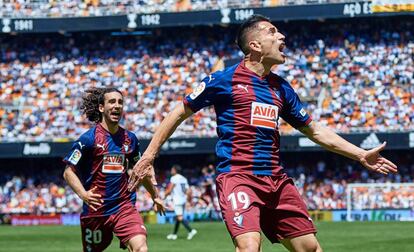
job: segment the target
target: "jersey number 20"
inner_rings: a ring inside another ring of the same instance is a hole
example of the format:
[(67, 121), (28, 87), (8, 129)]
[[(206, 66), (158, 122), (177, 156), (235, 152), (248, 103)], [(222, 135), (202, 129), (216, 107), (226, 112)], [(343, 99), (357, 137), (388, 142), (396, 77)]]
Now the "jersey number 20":
[(87, 228), (85, 231), (85, 239), (86, 243), (92, 244), (97, 244), (101, 243), (102, 239), (102, 231), (100, 230), (96, 230), (92, 231), (92, 230)]

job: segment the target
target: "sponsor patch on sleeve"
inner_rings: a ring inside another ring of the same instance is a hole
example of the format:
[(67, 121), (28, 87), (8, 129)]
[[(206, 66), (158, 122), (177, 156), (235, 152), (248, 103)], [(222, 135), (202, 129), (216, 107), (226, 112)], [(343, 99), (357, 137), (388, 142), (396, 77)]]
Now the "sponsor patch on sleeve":
[(196, 88), (195, 87), (193, 91), (190, 95), (190, 98), (194, 100), (196, 98), (202, 93), (205, 89), (206, 84), (203, 82), (201, 82)]
[(76, 165), (79, 161), (82, 155), (80, 151), (81, 150), (75, 149), (72, 153), (68, 160), (71, 164)]

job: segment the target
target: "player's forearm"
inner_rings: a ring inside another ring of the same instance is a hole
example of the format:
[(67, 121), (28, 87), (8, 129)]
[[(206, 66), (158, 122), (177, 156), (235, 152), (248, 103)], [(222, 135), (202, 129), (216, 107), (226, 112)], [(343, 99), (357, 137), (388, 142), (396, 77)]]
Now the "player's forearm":
[(64, 172), (64, 174), (63, 176), (65, 180), (75, 193), (83, 200), (84, 196), (86, 193), (86, 191), (84, 187), (78, 177), (72, 169), (71, 167), (67, 167)]
[(360, 161), (366, 151), (358, 147), (347, 141), (330, 129), (319, 124), (314, 122), (313, 121), (311, 126), (300, 129), (300, 131), (303, 133), (310, 139), (316, 143), (328, 150), (344, 156), (357, 161)]
[(172, 112), (168, 114), (166, 118), (162, 121), (160, 125), (154, 134), (152, 139), (143, 156), (154, 158), (158, 153), (161, 147), (165, 142), (174, 132), (179, 125), (187, 118), (194, 113), (182, 103), (180, 103)]
[(152, 199), (157, 198), (158, 198), (158, 191), (157, 189), (151, 180), (151, 178), (150, 177), (146, 177), (142, 182), (142, 184), (144, 187), (148, 192), (151, 196)]
[(170, 183), (167, 187), (164, 193), (164, 198), (165, 198), (169, 195), (170, 195), (174, 187), (174, 184)]

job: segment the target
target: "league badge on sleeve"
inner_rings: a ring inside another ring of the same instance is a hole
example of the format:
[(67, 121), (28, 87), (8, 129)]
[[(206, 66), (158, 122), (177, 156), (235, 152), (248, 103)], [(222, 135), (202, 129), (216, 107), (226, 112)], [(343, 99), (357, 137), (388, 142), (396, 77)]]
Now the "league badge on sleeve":
[(190, 98), (193, 100), (197, 98), (205, 89), (206, 84), (203, 82), (201, 82), (196, 88), (195, 87), (193, 91), (190, 95)]
[(80, 151), (77, 149), (75, 149), (72, 153), (68, 160), (71, 164), (76, 165), (79, 161), (82, 155)]
[(306, 112), (304, 108), (303, 107), (300, 111), (300, 114), (304, 117), (306, 114)]

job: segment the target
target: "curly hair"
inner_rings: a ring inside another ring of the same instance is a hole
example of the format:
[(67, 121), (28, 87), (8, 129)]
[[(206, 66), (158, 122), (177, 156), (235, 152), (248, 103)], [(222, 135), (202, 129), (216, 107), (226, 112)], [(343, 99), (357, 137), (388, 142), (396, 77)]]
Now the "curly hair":
[(99, 110), (99, 104), (104, 105), (105, 95), (106, 93), (117, 92), (121, 94), (122, 96), (122, 93), (117, 89), (112, 87), (109, 87), (105, 88), (92, 88), (85, 91), (85, 93), (82, 98), (82, 103), (80, 107), (82, 113), (86, 115), (89, 121), (97, 123), (102, 121), (102, 114)]

